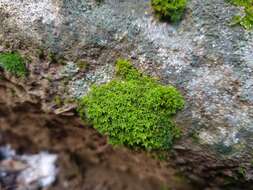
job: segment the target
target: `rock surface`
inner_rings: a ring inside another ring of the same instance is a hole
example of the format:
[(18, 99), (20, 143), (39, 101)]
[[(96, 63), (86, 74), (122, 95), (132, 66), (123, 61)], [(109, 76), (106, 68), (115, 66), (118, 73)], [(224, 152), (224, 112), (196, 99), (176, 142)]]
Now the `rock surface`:
[[(176, 121), (184, 131), (184, 135), (178, 144), (183, 147), (175, 153), (180, 157), (185, 156), (185, 162), (196, 163), (195, 167), (199, 166), (196, 173), (207, 176), (205, 169), (211, 168), (218, 173), (222, 171), (224, 175), (234, 177), (236, 172), (243, 168), (243, 177), (247, 180), (253, 180), (252, 163), (253, 127), (253, 33), (238, 27), (229, 26), (230, 19), (240, 10), (222, 0), (201, 0), (189, 1), (186, 14), (182, 22), (177, 25), (171, 25), (157, 20), (154, 16), (147, 0), (122, 1), (118, 0), (105, 0), (100, 3), (94, 0), (25, 0), (0, 0), (0, 50), (11, 50), (18, 49), (26, 55), (31, 57), (33, 64), (28, 65), (32, 76), (39, 87), (41, 81), (50, 78), (50, 85), (45, 87), (49, 92), (42, 98), (46, 102), (54, 95), (58, 93), (65, 99), (83, 96), (94, 82), (98, 84), (109, 81), (113, 77), (115, 60), (120, 57), (129, 58), (142, 71), (159, 78), (165, 83), (171, 83), (180, 89), (184, 95), (187, 103), (185, 110), (177, 116)], [(51, 61), (63, 59), (67, 63), (65, 66), (48, 64), (48, 59), (41, 59), (42, 54), (49, 55)], [(80, 60), (89, 67), (83, 71), (77, 66)], [(186, 156), (185, 151), (197, 156)], [(27, 93), (32, 93), (34, 89), (27, 89)], [(223, 167), (233, 170), (225, 171)], [(181, 150), (186, 147), (187, 151)]]

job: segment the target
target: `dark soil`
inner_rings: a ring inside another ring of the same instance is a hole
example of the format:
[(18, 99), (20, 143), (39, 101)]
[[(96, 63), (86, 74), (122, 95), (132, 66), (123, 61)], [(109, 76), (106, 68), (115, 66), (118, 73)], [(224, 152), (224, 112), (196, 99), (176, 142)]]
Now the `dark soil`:
[(47, 151), (58, 154), (58, 166), (60, 170), (57, 181), (49, 190), (153, 190), (168, 189), (185, 190), (196, 189), (191, 186), (188, 181), (180, 176), (170, 162), (164, 162), (158, 159), (153, 158), (152, 155), (144, 152), (131, 150), (121, 147), (113, 147), (107, 144), (107, 139), (98, 134), (92, 127), (82, 125), (79, 119), (73, 116), (62, 116), (51, 114), (46, 114), (42, 112), (39, 104), (23, 103), (15, 103), (14, 99), (9, 99), (5, 89), (0, 87), (0, 145), (10, 144), (19, 154), (30, 153), (37, 153), (41, 151)]

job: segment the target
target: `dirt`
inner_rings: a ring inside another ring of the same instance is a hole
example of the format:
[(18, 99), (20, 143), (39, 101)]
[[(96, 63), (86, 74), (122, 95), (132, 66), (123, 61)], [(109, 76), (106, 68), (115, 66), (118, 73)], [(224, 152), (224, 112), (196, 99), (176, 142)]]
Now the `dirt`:
[(174, 166), (168, 162), (162, 161), (154, 157), (149, 153), (131, 150), (121, 147), (113, 147), (107, 144), (107, 139), (99, 134), (90, 126), (84, 126), (77, 116), (62, 116), (41, 112), (41, 105), (26, 102), (21, 103), (17, 103), (15, 98), (11, 98), (10, 94), (6, 88), (0, 85), (0, 146), (9, 144), (20, 154), (37, 153), (41, 151), (47, 151), (58, 155), (58, 162), (59, 174), (57, 180), (49, 190), (131, 190), (155, 190), (166, 189), (187, 190), (196, 189), (184, 178), (179, 174)]

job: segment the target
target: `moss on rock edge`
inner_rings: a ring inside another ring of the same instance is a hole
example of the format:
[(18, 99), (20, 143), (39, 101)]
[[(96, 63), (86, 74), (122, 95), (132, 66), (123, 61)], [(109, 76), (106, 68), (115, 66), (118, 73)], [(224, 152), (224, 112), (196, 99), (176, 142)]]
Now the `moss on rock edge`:
[(1, 67), (8, 72), (14, 75), (19, 77), (23, 77), (27, 74), (27, 70), (23, 59), (20, 54), (16, 53), (1, 53), (0, 56), (0, 67)]
[(92, 122), (94, 126), (100, 133), (108, 136), (110, 144), (119, 145), (125, 145), (131, 147), (141, 147), (150, 150), (164, 150), (170, 148), (175, 138), (179, 137), (180, 131), (174, 124), (171, 118), (176, 112), (184, 107), (184, 102), (183, 98), (177, 90), (171, 86), (164, 86), (152, 78), (141, 73), (137, 70), (126, 60), (118, 60), (116, 64), (116, 78), (112, 81), (106, 84), (98, 86), (93, 86), (90, 92), (80, 100), (79, 109), (78, 108), (79, 113), (82, 118), (87, 118)]
[(151, 4), (154, 10), (161, 19), (167, 19), (172, 22), (176, 22), (180, 20), (182, 17), (186, 7), (187, 1), (188, 0), (151, 0)]

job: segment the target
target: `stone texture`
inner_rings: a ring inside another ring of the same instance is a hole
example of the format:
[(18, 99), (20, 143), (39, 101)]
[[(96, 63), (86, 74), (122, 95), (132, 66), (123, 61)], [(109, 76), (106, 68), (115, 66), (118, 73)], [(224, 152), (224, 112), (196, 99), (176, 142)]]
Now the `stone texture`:
[[(248, 180), (252, 179), (250, 161), (252, 160), (253, 130), (253, 32), (245, 31), (241, 28), (229, 26), (230, 19), (240, 10), (221, 0), (211, 0), (205, 1), (199, 0), (189, 1), (186, 14), (182, 22), (174, 25), (158, 21), (153, 14), (148, 1), (144, 0), (123, 1), (117, 0), (105, 0), (101, 3), (91, 0), (28, 0), (24, 1), (18, 0), (0, 0), (0, 39), (1, 45), (11, 49), (24, 49), (32, 47), (55, 53), (58, 57), (63, 57), (71, 63), (60, 67), (62, 72), (54, 71), (51, 75), (53, 82), (69, 75), (66, 86), (62, 88), (61, 83), (55, 83), (55, 89), (64, 88), (64, 97), (74, 98), (84, 95), (93, 83), (103, 83), (109, 81), (113, 76), (113, 66), (116, 59), (122, 57), (131, 59), (137, 68), (149, 74), (158, 77), (165, 83), (173, 84), (181, 90), (185, 97), (187, 105), (184, 111), (178, 114), (176, 121), (184, 129), (184, 135), (179, 143), (186, 144), (196, 153), (195, 148), (219, 155), (209, 160), (219, 160), (219, 165), (224, 161), (232, 159), (238, 161), (237, 167), (241, 164), (246, 168), (246, 176)], [(85, 72), (81, 72), (72, 64), (83, 58), (89, 65), (89, 69)], [(40, 69), (42, 61), (35, 63)], [(25, 53), (34, 56), (34, 51)], [(197, 143), (193, 144), (194, 139), (197, 139)]]

